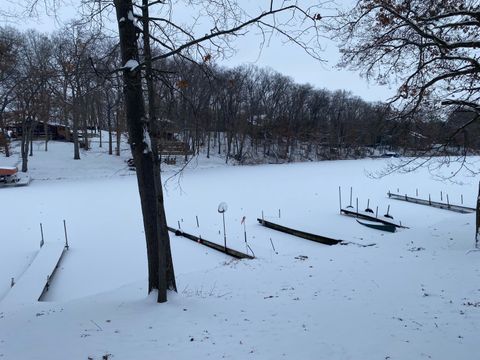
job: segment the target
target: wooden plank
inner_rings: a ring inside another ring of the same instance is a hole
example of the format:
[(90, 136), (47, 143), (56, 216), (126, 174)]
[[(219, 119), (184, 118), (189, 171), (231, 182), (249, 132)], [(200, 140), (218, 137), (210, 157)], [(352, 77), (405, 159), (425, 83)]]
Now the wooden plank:
[(277, 224), (261, 219), (257, 218), (257, 221), (262, 225), (269, 228), (286, 233), (302, 238), (309, 240), (326, 245), (334, 245), (338, 244), (342, 242), (342, 240), (338, 240), (319, 235), (309, 233), (298, 230), (293, 229)]
[(398, 228), (409, 228), (405, 226), (400, 224), (395, 223), (391, 221), (380, 218), (374, 216), (369, 213), (358, 212), (350, 210), (345, 209), (341, 209), (341, 213), (345, 215), (359, 218), (367, 220), (380, 222), (386, 225), (390, 225), (394, 226)]
[(65, 245), (62, 243), (45, 243), (37, 254), (32, 263), (25, 272), (10, 290), (2, 301), (2, 305), (15, 305), (33, 303), (40, 299), (45, 290), (47, 290), (53, 273), (58, 265), (65, 250)]
[(468, 213), (472, 213), (476, 211), (476, 209), (464, 206), (438, 202), (433, 201), (429, 200), (422, 199), (406, 196), (408, 195), (393, 194), (389, 192), (387, 195), (392, 199), (404, 201), (416, 204), (424, 205), (442, 209), (461, 213), (465, 214)]
[(168, 227), (169, 231), (174, 233), (177, 236), (181, 236), (213, 249), (238, 259), (254, 259), (254, 257), (236, 250), (223, 246), (201, 238), (184, 232), (182, 230), (171, 228), (173, 227)]

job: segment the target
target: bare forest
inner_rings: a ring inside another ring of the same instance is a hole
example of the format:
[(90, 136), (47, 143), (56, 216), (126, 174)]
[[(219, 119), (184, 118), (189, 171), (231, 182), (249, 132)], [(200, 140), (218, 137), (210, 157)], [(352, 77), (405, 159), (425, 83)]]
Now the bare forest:
[[(164, 144), (166, 154), (171, 149), (180, 149), (186, 160), (199, 153), (210, 155), (217, 154), (229, 161), (244, 163), (282, 162), (354, 158), (384, 154), (387, 150), (402, 154), (415, 155), (437, 144), (444, 144), (450, 134), (473, 115), (468, 109), (452, 111), (446, 120), (429, 111), (417, 111), (414, 117), (407, 120), (395, 116), (396, 112), (388, 103), (371, 103), (342, 90), (333, 91), (295, 82), (290, 78), (267, 68), (260, 68), (252, 65), (230, 68), (217, 66), (207, 57), (201, 63), (192, 63), (179, 56), (153, 63), (157, 119), (162, 129), (159, 144)], [(32, 129), (43, 127), (41, 134), (48, 151), (48, 140), (55, 136), (49, 132), (48, 124), (65, 126), (65, 140), (74, 142), (73, 159), (80, 159), (80, 147), (89, 149), (89, 138), (102, 130), (109, 134), (104, 138), (99, 138), (112, 154), (119, 154), (120, 135), (126, 131), (121, 73), (115, 70), (121, 68), (118, 45), (103, 34), (73, 24), (54, 34), (42, 34), (34, 31), (22, 32), (6, 27), (0, 29), (1, 66), (0, 71), (0, 151), (9, 156), (8, 139), (9, 130), (12, 136), (27, 134), (22, 137), (23, 169), (28, 170), (28, 155), (32, 150), (28, 143), (37, 135)], [(475, 153), (480, 147), (478, 133), (480, 129), (475, 125), (464, 129), (449, 140), (449, 151)]]

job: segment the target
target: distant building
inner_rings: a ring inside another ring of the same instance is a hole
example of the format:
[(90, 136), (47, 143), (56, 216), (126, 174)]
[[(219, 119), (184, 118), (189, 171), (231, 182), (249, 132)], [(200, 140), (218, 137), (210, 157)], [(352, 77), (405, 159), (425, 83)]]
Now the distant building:
[[(32, 139), (45, 139), (48, 135), (48, 139), (52, 140), (63, 141), (70, 141), (71, 137), (71, 131), (69, 127), (64, 125), (52, 123), (35, 122), (32, 128)], [(8, 126), (8, 130), (12, 134), (11, 137), (16, 138), (21, 138), (23, 134), (23, 125), (18, 123), (13, 125)]]

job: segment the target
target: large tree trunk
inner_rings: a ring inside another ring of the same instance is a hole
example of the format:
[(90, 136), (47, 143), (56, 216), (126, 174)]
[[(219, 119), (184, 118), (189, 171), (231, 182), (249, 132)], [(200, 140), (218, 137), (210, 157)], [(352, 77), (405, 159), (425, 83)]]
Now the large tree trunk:
[[(126, 112), (130, 146), (135, 163), (142, 210), (147, 249), (149, 280), (148, 292), (158, 289), (158, 302), (165, 302), (167, 298), (167, 289), (176, 290), (173, 266), (170, 250), (168, 233), (165, 216), (160, 178), (160, 171), (157, 153), (155, 137), (149, 135), (153, 121), (148, 124), (145, 114), (141, 75), (140, 68), (128, 68), (123, 71)], [(116, 10), (120, 39), (120, 45), (123, 65), (130, 60), (138, 60), (138, 50), (136, 36), (136, 30), (134, 24), (130, 19), (129, 13), (133, 13), (132, 0), (114, 0)]]

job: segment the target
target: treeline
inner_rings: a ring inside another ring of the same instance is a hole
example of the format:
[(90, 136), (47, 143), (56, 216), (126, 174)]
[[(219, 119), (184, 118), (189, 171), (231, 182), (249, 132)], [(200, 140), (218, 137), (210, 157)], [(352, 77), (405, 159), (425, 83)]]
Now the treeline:
[[(118, 74), (109, 75), (109, 69), (116, 69), (120, 67), (115, 43), (103, 34), (88, 31), (81, 26), (71, 25), (56, 33), (47, 35), (32, 31), (22, 33), (12, 28), (0, 28), (0, 139), (3, 139), (5, 151), (8, 157), (8, 138), (13, 129), (21, 134), (22, 171), (27, 171), (28, 155), (32, 153), (32, 130), (38, 127), (39, 122), (47, 128), (48, 124), (62, 125), (68, 127), (66, 138), (74, 142), (74, 159), (80, 159), (80, 145), (89, 150), (89, 128), (110, 130), (109, 151), (113, 153), (113, 133), (121, 134), (125, 130), (122, 104), (121, 78)], [(45, 137), (45, 150), (48, 150), (48, 133)]]
[(215, 149), (218, 153), (223, 152), (227, 158), (233, 158), (241, 162), (265, 158), (283, 161), (302, 159), (331, 158), (342, 158), (352, 156), (364, 156), (364, 147), (381, 143), (387, 126), (388, 108), (382, 104), (372, 104), (341, 90), (333, 92), (325, 89), (317, 89), (307, 84), (297, 84), (290, 78), (272, 70), (250, 66), (245, 66), (229, 69), (177, 61), (173, 63), (160, 65), (160, 69), (168, 69), (175, 73), (173, 83), (175, 87), (163, 87), (158, 99), (161, 118), (171, 120), (178, 129), (183, 130), (195, 152), (204, 146), (207, 155)]
[[(201, 63), (193, 63), (180, 57), (155, 64), (155, 92), (157, 96), (157, 119), (160, 123), (159, 143), (180, 142), (190, 149), (185, 155), (205, 152), (207, 156), (216, 153), (242, 163), (352, 158), (381, 153), (387, 150), (415, 154), (441, 143), (468, 118), (468, 114), (458, 112), (442, 120), (427, 112), (407, 121), (396, 119), (394, 112), (385, 104), (367, 102), (345, 91), (332, 91), (316, 88), (308, 84), (297, 84), (290, 78), (269, 69), (247, 66), (230, 69), (216, 66), (207, 55)], [(21, 146), (24, 172), (31, 152), (32, 130), (39, 124), (61, 124), (72, 130), (66, 135), (74, 144), (74, 159), (80, 159), (80, 146), (88, 150), (91, 133), (100, 129), (108, 132), (107, 140), (100, 138), (109, 148), (109, 153), (119, 155), (121, 134), (125, 131), (121, 70), (117, 44), (104, 34), (90, 31), (79, 25), (71, 25), (56, 33), (47, 35), (31, 31), (22, 33), (10, 28), (0, 28), (0, 147), (9, 156), (8, 142), (9, 128), (21, 126)], [(479, 149), (479, 127), (469, 127), (458, 132), (450, 140), (455, 146)], [(49, 137), (46, 130), (45, 147), (47, 151)]]

